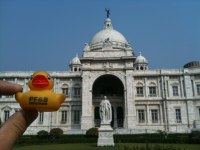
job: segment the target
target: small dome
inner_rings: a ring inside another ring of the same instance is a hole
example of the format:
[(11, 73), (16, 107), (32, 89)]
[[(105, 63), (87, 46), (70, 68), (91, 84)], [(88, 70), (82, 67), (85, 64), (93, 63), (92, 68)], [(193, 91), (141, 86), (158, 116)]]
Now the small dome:
[(148, 63), (147, 59), (143, 56), (142, 55), (140, 51), (139, 56), (138, 55), (135, 61), (135, 65), (137, 63), (146, 63), (147, 64)]
[(193, 61), (191, 62), (190, 62), (184, 65), (184, 68), (200, 68), (200, 62), (198, 61)]
[(72, 59), (71, 64), (72, 65), (81, 65), (80, 58), (79, 60), (78, 54)]

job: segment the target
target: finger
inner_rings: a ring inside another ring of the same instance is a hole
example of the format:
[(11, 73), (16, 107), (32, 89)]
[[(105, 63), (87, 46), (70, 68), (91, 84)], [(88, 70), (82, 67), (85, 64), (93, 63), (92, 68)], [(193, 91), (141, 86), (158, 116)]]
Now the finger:
[(19, 85), (5, 81), (0, 80), (0, 95), (12, 95), (18, 92), (22, 91), (22, 87)]
[(18, 112), (17, 112), (9, 118), (0, 130), (0, 147), (4, 150), (4, 149), (7, 150), (13, 149), (12, 148), (18, 139), (25, 131), (30, 124), (37, 118), (38, 114), (38, 112), (36, 111), (28, 111), (22, 110)]

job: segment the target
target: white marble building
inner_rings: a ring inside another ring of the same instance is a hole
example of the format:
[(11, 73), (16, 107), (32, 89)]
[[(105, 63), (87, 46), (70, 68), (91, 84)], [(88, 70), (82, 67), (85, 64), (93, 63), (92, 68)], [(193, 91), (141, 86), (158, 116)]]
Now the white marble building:
[[(69, 134), (84, 133), (88, 129), (92, 127), (98, 127), (100, 122), (99, 115), (99, 104), (104, 95), (107, 96), (111, 103), (113, 111), (113, 115), (111, 125), (115, 129), (115, 133), (130, 133), (153, 132), (159, 130), (164, 130), (168, 132), (189, 132), (195, 128), (199, 128), (200, 112), (200, 63), (195, 61), (187, 64), (182, 69), (171, 69), (149, 70), (147, 59), (141, 53), (136, 57), (130, 44), (122, 34), (114, 29), (110, 18), (106, 18), (103, 29), (96, 33), (93, 37), (90, 43), (86, 43), (81, 57), (76, 56), (70, 63), (70, 71), (62, 71), (49, 72), (54, 80), (54, 91), (58, 93), (62, 92), (66, 95), (66, 99), (58, 112), (51, 112), (39, 113), (38, 117), (25, 133), (28, 134), (35, 134), (41, 130), (49, 130), (56, 127), (62, 128), (64, 132)], [(13, 96), (0, 96), (0, 118), (2, 123), (6, 121), (14, 112), (21, 108)], [(27, 82), (33, 72), (0, 72), (0, 80), (4, 80), (16, 83), (22, 85), (24, 92), (28, 90)]]

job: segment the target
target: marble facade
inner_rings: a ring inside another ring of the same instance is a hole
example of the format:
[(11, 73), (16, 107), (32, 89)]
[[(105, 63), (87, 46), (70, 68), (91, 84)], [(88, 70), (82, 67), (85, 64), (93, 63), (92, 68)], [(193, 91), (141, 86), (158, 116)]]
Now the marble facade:
[[(40, 113), (38, 117), (27, 130), (24, 134), (35, 134), (41, 130), (49, 131), (53, 128), (62, 128), (65, 134), (84, 134), (87, 129), (100, 126), (100, 120), (98, 112), (100, 100), (106, 95), (110, 101), (112, 106), (113, 114), (111, 125), (115, 133), (121, 134), (124, 133), (134, 133), (155, 132), (158, 130), (164, 130), (168, 132), (177, 132), (186, 133), (199, 126), (200, 114), (200, 62), (193, 62), (186, 64), (182, 69), (167, 69), (149, 70), (148, 66), (148, 62), (145, 57), (140, 54), (136, 56), (131, 46), (126, 40), (124, 36), (113, 28), (111, 19), (106, 18), (104, 24), (104, 28), (95, 34), (90, 43), (86, 43), (81, 57), (76, 56), (70, 63), (70, 71), (54, 71), (49, 72), (54, 80), (54, 91), (58, 93), (65, 93), (66, 99), (59, 111)], [(13, 96), (0, 96), (0, 118), (2, 123), (8, 119), (12, 114), (21, 108)], [(0, 80), (4, 80), (19, 84), (23, 87), (24, 91), (28, 90), (27, 82), (33, 72), (8, 72), (0, 72)]]

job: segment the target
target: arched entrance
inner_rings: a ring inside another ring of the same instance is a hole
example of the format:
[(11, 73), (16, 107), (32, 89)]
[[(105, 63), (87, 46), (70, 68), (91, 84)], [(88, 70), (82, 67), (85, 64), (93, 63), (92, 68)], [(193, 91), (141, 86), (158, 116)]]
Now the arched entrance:
[(112, 106), (112, 117), (111, 126), (114, 128), (123, 128), (124, 118), (124, 87), (122, 81), (117, 77), (113, 75), (103, 75), (98, 78), (95, 81), (92, 88), (92, 94), (94, 113), (94, 125), (99, 128), (100, 124), (99, 109), (99, 105), (104, 96), (107, 96)]

